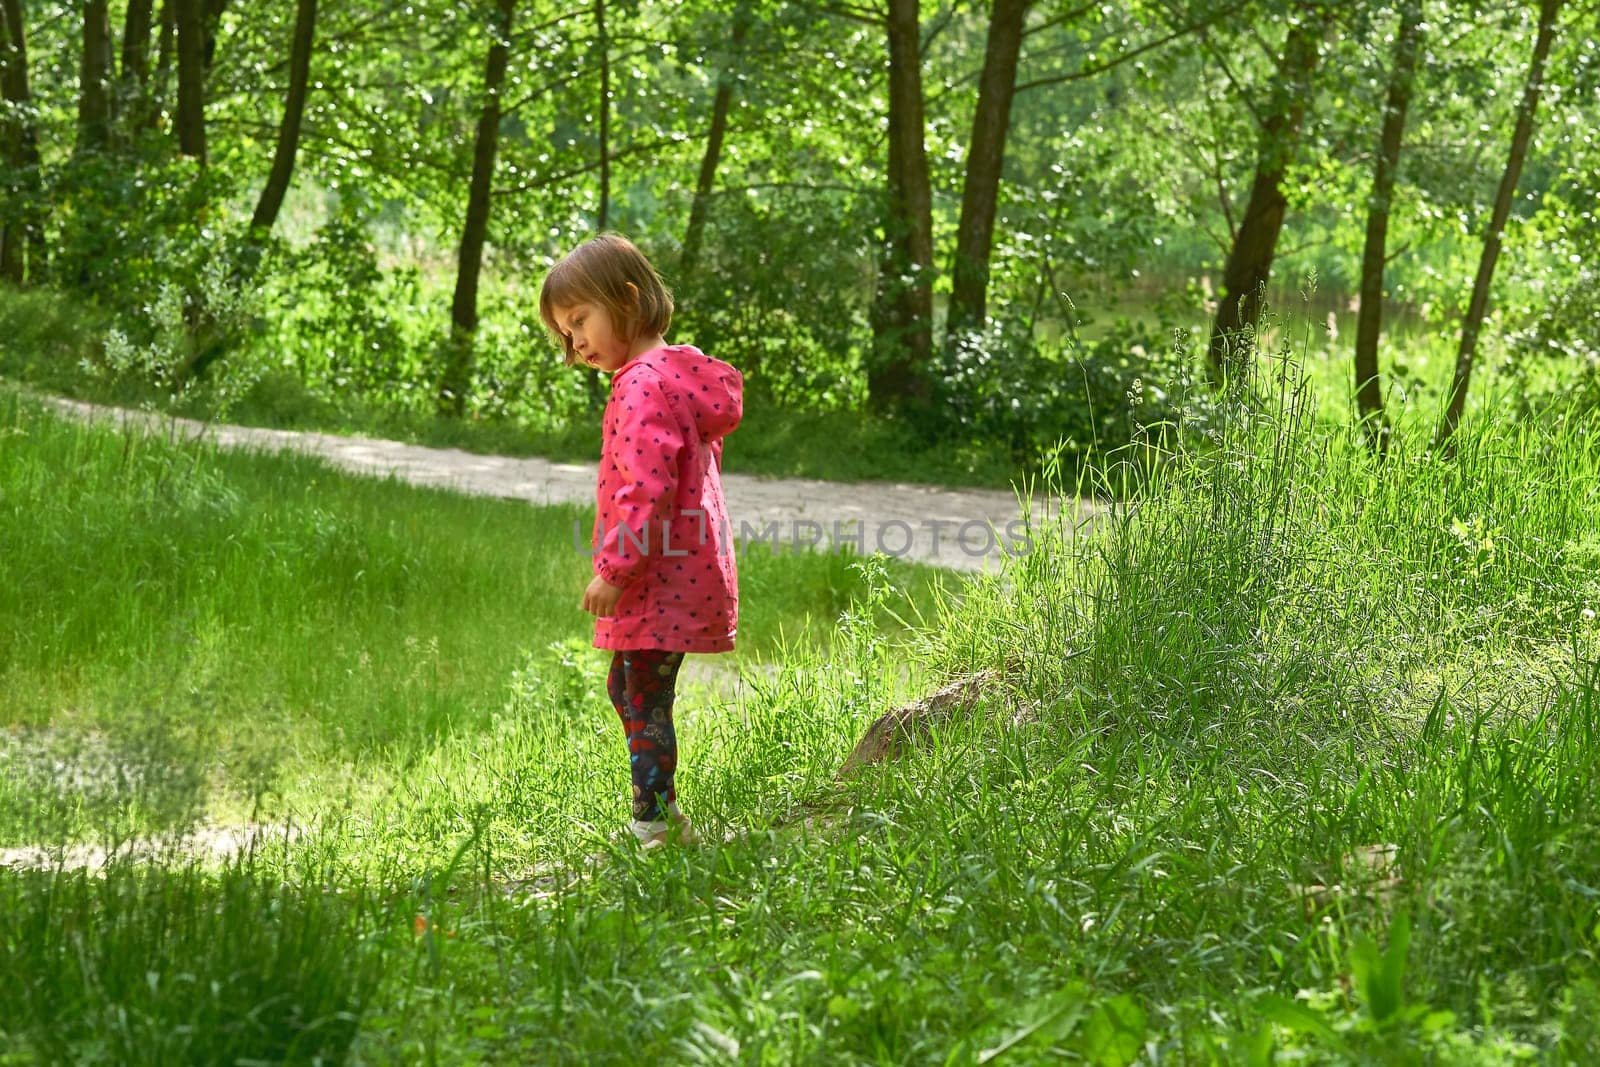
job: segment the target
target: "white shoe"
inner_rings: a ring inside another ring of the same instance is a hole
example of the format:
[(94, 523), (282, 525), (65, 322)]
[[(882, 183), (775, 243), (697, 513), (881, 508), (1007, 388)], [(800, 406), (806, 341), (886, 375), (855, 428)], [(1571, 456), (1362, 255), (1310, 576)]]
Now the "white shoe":
[(701, 840), (687, 816), (675, 812), (669, 814), (676, 832), (676, 843), (683, 845), (691, 845), (698, 844)]
[(688, 818), (678, 813), (669, 813), (671, 820), (660, 820), (644, 821), (635, 819), (630, 822), (629, 827), (643, 850), (652, 851), (670, 844), (687, 845), (698, 843), (700, 839)]

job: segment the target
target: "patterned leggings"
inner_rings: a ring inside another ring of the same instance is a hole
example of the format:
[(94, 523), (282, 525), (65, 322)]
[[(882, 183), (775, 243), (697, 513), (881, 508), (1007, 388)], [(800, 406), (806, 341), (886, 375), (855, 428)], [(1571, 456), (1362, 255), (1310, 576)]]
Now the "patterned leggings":
[(622, 722), (629, 749), (632, 777), (632, 815), (639, 820), (663, 820), (667, 806), (675, 802), (674, 774), (677, 763), (677, 744), (672, 716), (676, 677), (685, 653), (656, 650), (615, 650), (607, 679), (608, 694)]

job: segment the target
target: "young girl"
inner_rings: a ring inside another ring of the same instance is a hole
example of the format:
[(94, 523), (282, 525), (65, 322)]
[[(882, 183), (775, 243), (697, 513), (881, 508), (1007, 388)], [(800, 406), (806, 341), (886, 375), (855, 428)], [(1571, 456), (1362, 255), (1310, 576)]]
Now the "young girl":
[(742, 415), (742, 377), (736, 369), (687, 345), (668, 345), (664, 339), (674, 304), (653, 267), (628, 239), (608, 233), (583, 243), (554, 266), (539, 294), (541, 319), (562, 343), (568, 366), (579, 361), (611, 375), (610, 394), (603, 420), (596, 517), (592, 538), (594, 577), (583, 594), (582, 609), (596, 616), (594, 646), (614, 651), (606, 687), (628, 741), (632, 778), (632, 832), (646, 849), (696, 840), (692, 825), (678, 808), (674, 783), (678, 752), (672, 716), (676, 676), (685, 654), (725, 652), (734, 648), (737, 614), (737, 577), (720, 477), (722, 438), (736, 428)]

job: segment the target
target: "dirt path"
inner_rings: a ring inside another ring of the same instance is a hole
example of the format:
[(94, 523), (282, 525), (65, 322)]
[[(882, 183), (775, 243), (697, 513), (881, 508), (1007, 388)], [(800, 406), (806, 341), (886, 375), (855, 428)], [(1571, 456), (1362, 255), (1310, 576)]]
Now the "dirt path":
[[(864, 554), (881, 551), (889, 556), (966, 571), (997, 570), (1006, 551), (1027, 550), (1019, 495), (1003, 490), (946, 488), (906, 483), (845, 483), (799, 478), (775, 478), (729, 473), (722, 478), (738, 552), (756, 551), (775, 542), (813, 545), (824, 550), (847, 542)], [(473, 494), (523, 500), (536, 504), (593, 504), (597, 470), (595, 464), (485, 455), (370, 438), (256, 428), (171, 419), (175, 432), (189, 438), (204, 436), (224, 446), (309, 453), (347, 471)], [(167, 432), (168, 416), (93, 405), (60, 398), (45, 398), (56, 410), (83, 419), (105, 419)], [(1091, 502), (1051, 498), (1037, 492), (1028, 503), (1033, 524), (1064, 518), (1078, 525), (1099, 513)]]

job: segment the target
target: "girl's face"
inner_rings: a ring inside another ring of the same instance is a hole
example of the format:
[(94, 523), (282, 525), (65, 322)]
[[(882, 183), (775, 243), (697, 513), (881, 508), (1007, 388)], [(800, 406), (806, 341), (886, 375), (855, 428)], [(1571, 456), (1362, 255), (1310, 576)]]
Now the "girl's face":
[(579, 361), (607, 373), (613, 373), (628, 361), (630, 350), (628, 342), (619, 336), (609, 314), (602, 305), (592, 302), (581, 302), (570, 306), (558, 306), (553, 309), (556, 324), (569, 339)]

